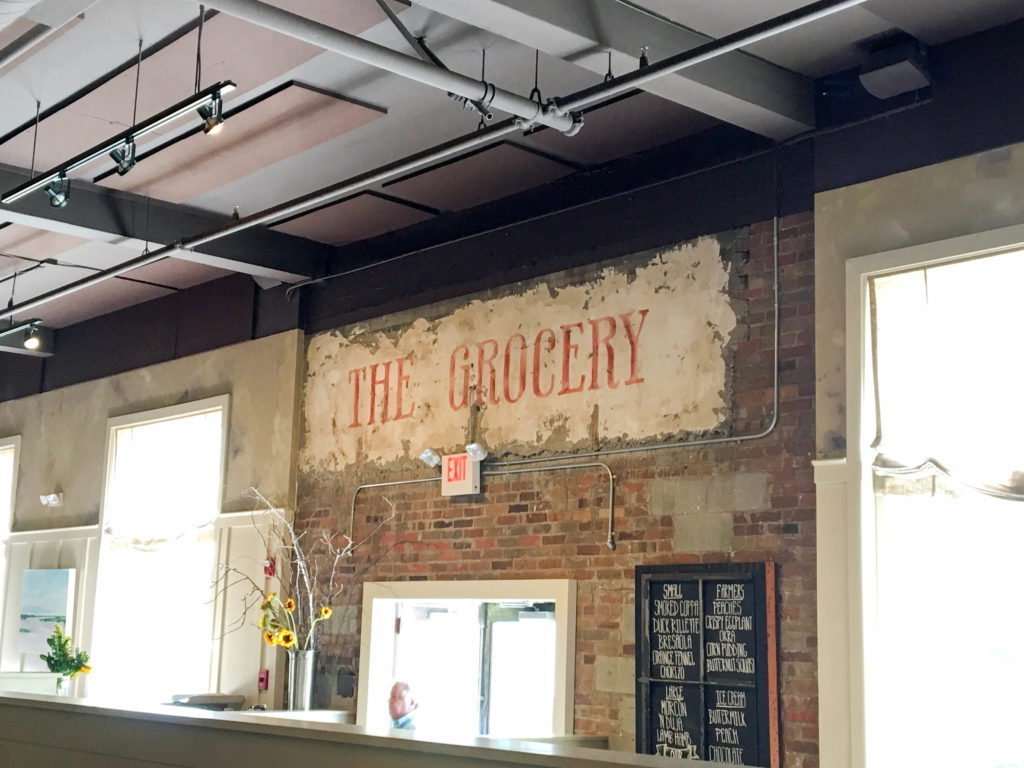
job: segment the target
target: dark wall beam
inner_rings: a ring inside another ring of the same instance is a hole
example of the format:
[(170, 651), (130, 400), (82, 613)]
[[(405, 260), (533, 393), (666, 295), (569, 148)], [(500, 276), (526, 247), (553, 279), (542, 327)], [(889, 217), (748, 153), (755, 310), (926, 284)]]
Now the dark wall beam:
[[(931, 85), (925, 102), (879, 119), (862, 121), (815, 137), (815, 191), (838, 188), (1022, 141), (1024, 141), (1024, 100), (1019, 96), (1024, 85), (1024, 71), (1021, 66), (1020, 40), (1024, 34), (1023, 20), (931, 48), (930, 55)], [(862, 116), (866, 102), (872, 102), (879, 113), (900, 104), (900, 97), (882, 103), (861, 92), (855, 73), (849, 73), (847, 89), (836, 88), (840, 76), (830, 78), (830, 85), (838, 91), (834, 97), (848, 100), (852, 103), (835, 107), (834, 112), (846, 111), (852, 117)]]
[[(229, 223), (231, 218), (118, 191), (109, 190), (74, 178), (71, 183), (71, 199), (66, 208), (52, 208), (43, 193), (30, 195), (8, 206), (0, 206), (0, 221), (8, 221), (40, 229), (75, 235), (86, 239), (130, 246), (138, 254), (148, 245), (151, 250), (187, 237), (210, 231)], [(259, 277), (291, 282), (321, 274), (324, 262), (331, 252), (329, 247), (309, 240), (259, 227), (210, 243), (195, 251), (182, 252), (177, 257)], [(0, 165), (0, 189), (10, 189), (24, 182), (29, 174), (24, 170)]]
[(661, 246), (771, 218), (777, 209), (782, 215), (812, 208), (810, 145), (805, 144), (779, 150), (776, 168), (776, 153), (768, 141), (727, 126), (591, 173), (576, 176), (459, 214), (452, 214), (356, 245), (339, 248), (331, 273), (369, 267), (304, 289), (305, 330), (313, 332), (598, 261)]

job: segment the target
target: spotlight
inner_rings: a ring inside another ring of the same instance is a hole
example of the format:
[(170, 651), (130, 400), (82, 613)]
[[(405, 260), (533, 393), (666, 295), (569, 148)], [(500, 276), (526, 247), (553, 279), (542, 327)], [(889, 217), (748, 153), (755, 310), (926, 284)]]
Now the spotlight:
[(45, 190), (46, 195), (50, 197), (50, 206), (56, 208), (62, 208), (66, 207), (69, 201), (70, 193), (70, 182), (66, 175), (61, 175), (47, 186)]
[(222, 114), (222, 102), (220, 93), (216, 93), (209, 104), (205, 104), (197, 108), (197, 112), (204, 122), (203, 130), (205, 134), (212, 135), (218, 134), (222, 129), (224, 121)]
[(125, 143), (124, 147), (112, 150), (109, 154), (116, 164), (116, 172), (122, 176), (128, 173), (136, 164), (136, 146), (134, 141), (129, 138)]
[(430, 467), (437, 467), (441, 462), (441, 458), (439, 454), (432, 449), (428, 448), (421, 453), (419, 457), (421, 461), (422, 461)]
[(32, 326), (26, 331), (23, 345), (26, 349), (33, 350), (37, 350), (41, 344), (41, 340), (38, 331), (38, 327)]
[(483, 461), (488, 455), (488, 451), (482, 444), (474, 442), (466, 445), (465, 448), (467, 454), (475, 461)]

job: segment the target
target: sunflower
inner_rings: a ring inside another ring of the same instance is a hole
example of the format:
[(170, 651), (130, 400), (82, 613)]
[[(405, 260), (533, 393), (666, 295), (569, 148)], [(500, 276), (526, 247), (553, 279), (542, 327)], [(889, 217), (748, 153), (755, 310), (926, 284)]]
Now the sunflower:
[(278, 596), (273, 592), (266, 595), (265, 601), (261, 604), (260, 609), (264, 611), (268, 610), (276, 598)]
[(269, 622), (269, 617), (268, 612), (264, 611), (259, 622), (259, 627), (262, 629), (267, 629)]
[(277, 633), (276, 639), (276, 644), (286, 648), (294, 647), (296, 643), (296, 638), (293, 632), (283, 629)]
[(295, 602), (293, 598), (288, 598), (284, 603), (284, 609), (289, 612), (293, 612), (296, 606)]
[(329, 618), (332, 614), (332, 609), (327, 606), (323, 606), (320, 608), (319, 617), (321, 619), (325, 619)]
[(273, 632), (269, 631), (263, 631), (263, 639), (270, 645), (276, 645), (276, 638)]

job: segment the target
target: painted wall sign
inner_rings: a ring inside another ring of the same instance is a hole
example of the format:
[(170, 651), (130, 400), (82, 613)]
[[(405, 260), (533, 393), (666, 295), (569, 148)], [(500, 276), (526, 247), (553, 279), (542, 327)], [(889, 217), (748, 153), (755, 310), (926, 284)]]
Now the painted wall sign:
[(480, 493), (480, 461), (475, 461), (466, 453), (461, 453), (443, 456), (441, 466), (441, 496), (451, 496), (475, 494)]
[(561, 273), (533, 284), (508, 286), (504, 294), (428, 308), (429, 316), (383, 319), (374, 327), (352, 327), (315, 336), (308, 341), (305, 404), (307, 429), (301, 461), (333, 470), (361, 461), (384, 462), (414, 457), (425, 447), (442, 448), (464, 444), (469, 437), (516, 452), (559, 450), (617, 439), (630, 440), (711, 429), (721, 423), (725, 412), (726, 369), (723, 353), (737, 320), (726, 291), (729, 273), (716, 238), (705, 239), (596, 266), (588, 272)]

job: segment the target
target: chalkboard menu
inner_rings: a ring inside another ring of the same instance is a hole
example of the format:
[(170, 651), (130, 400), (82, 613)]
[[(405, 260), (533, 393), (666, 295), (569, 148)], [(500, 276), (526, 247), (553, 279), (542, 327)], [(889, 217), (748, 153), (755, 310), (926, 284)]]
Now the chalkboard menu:
[(711, 565), (641, 566), (636, 569), (636, 634), (637, 752), (673, 757), (717, 761), (721, 763), (779, 768), (775, 582), (774, 563), (736, 564)]

